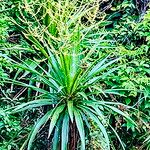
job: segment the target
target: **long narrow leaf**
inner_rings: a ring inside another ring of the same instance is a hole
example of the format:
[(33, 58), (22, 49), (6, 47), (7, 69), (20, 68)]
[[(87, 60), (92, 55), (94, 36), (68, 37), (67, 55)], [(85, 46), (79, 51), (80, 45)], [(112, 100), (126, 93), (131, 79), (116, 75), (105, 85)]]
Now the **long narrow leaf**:
[(33, 128), (29, 137), (28, 150), (31, 150), (32, 144), (34, 140), (36, 135), (41, 127), (41, 126), (47, 122), (51, 115), (51, 111), (49, 111), (40, 119), (39, 119), (35, 126)]
[(118, 134), (115, 130), (111, 125), (109, 125), (111, 129), (112, 129), (119, 141), (123, 149), (124, 150), (125, 150), (124, 144), (123, 143)]
[(89, 108), (84, 106), (81, 106), (82, 109), (84, 109), (82, 110), (86, 112), (88, 116), (90, 116), (91, 119), (96, 123), (97, 123), (97, 124), (99, 128), (102, 132), (104, 136), (109, 150), (110, 150), (110, 143), (108, 135), (106, 129), (102, 123), (101, 123), (99, 119), (95, 114), (91, 112)]
[(65, 114), (61, 114), (59, 119), (58, 119), (54, 133), (53, 139), (52, 142), (52, 148), (53, 150), (57, 150), (59, 145), (61, 133), (62, 123), (64, 115)]
[(137, 124), (129, 117), (129, 115), (120, 110), (115, 107), (108, 105), (105, 104), (104, 106), (105, 106), (117, 113), (123, 116), (127, 119), (132, 123), (135, 125)]
[(13, 113), (14, 113), (26, 110), (26, 109), (33, 108), (46, 105), (51, 105), (55, 103), (51, 100), (49, 99), (38, 99), (40, 100), (36, 100), (22, 104), (21, 104), (17, 106), (16, 107), (12, 112)]
[(68, 142), (69, 128), (69, 117), (67, 112), (64, 117), (62, 127), (61, 140), (61, 149), (63, 150), (67, 150), (68, 148), (67, 149)]
[(85, 136), (84, 127), (83, 120), (79, 111), (79, 110), (74, 108), (75, 121), (77, 126), (77, 130), (78, 129), (81, 140), (81, 149), (84, 150), (85, 150)]
[(52, 118), (50, 124), (48, 136), (49, 138), (51, 134), (53, 130), (53, 129), (55, 126), (59, 117), (60, 113), (64, 110), (65, 106), (64, 103), (63, 105), (56, 107), (56, 108), (52, 116)]
[(68, 112), (72, 123), (73, 123), (73, 101), (68, 101), (68, 106), (67, 104), (68, 108)]

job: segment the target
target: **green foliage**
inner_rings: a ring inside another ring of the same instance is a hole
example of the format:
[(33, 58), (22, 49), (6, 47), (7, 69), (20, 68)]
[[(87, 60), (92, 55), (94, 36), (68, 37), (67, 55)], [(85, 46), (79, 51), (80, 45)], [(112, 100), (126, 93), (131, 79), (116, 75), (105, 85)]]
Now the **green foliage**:
[[(85, 130), (86, 123), (90, 119), (95, 122), (103, 135), (108, 148), (110, 150), (109, 134), (108, 136), (107, 128), (109, 124), (109, 119), (108, 121), (104, 119), (105, 114), (111, 113), (111, 111), (121, 115), (134, 124), (135, 124), (128, 114), (113, 106), (114, 105), (118, 105), (117, 103), (105, 102), (101, 96), (105, 93), (117, 93), (115, 89), (103, 89), (98, 83), (103, 81), (106, 78), (119, 67), (113, 68), (109, 67), (120, 59), (115, 59), (109, 60), (108, 57), (103, 59), (99, 56), (91, 61), (93, 53), (94, 53), (101, 49), (101, 40), (103, 42), (101, 33), (98, 28), (102, 21), (98, 22), (89, 19), (89, 24), (85, 24), (81, 19), (92, 14), (92, 17), (98, 15), (97, 4), (93, 3), (78, 4), (78, 1), (70, 2), (66, 1), (56, 2), (50, 2), (52, 3), (46, 2), (42, 4), (38, 11), (37, 8), (38, 3), (25, 3), (25, 10), (24, 5), (20, 5), (20, 15), (25, 17), (23, 19), (19, 18), (23, 23), (27, 23), (27, 27), (24, 31), (26, 38), (32, 42), (34, 47), (44, 56), (44, 60), (39, 64), (36, 60), (28, 59), (33, 64), (32, 66), (25, 62), (18, 63), (12, 59), (7, 59), (11, 61), (13, 66), (30, 74), (30, 79), (26, 78), (26, 82), (21, 82), (16, 80), (19, 76), (14, 80), (6, 79), (8, 83), (12, 82), (17, 85), (24, 86), (37, 92), (36, 94), (31, 96), (38, 96), (38, 99), (20, 105), (13, 110), (13, 112), (23, 111), (27, 109), (46, 105), (50, 105), (50, 110), (41, 118), (38, 121), (28, 137), (28, 149), (31, 149), (33, 141), (40, 128), (50, 119), (50, 123), (48, 136), (54, 138), (58, 143), (60, 137), (62, 149), (67, 149), (68, 143), (71, 139), (69, 137), (70, 130), (69, 128), (70, 122), (75, 123), (81, 140), (81, 149), (85, 149), (85, 137), (86, 139)], [(43, 19), (43, 27), (41, 27), (38, 16)], [(60, 130), (60, 134), (57, 133), (53, 134), (53, 129)], [(123, 144), (118, 136), (117, 132), (114, 132), (121, 143), (124, 150)], [(34, 20), (30, 21), (27, 17), (29, 14)], [(34, 12), (36, 10), (38, 13), (44, 12), (42, 15)], [(85, 68), (82, 64), (88, 64)], [(53, 147), (57, 146), (54, 141)], [(65, 141), (64, 140), (63, 136), (67, 137)], [(112, 69), (107, 70), (107, 66)], [(95, 39), (99, 37), (100, 41)], [(89, 53), (85, 53), (88, 49)], [(61, 28), (63, 24), (64, 28)], [(39, 26), (41, 30), (38, 30)], [(26, 145), (24, 144), (22, 148)], [(105, 33), (103, 33), (105, 37)], [(0, 55), (6, 57), (4, 55)]]
[[(128, 120), (134, 124), (134, 123), (127, 114), (121, 111), (112, 105), (119, 105), (116, 103), (106, 102), (101, 99), (99, 94), (106, 92), (98, 87), (96, 88), (100, 90), (96, 93), (92, 90), (94, 85), (102, 79), (104, 80), (112, 71), (107, 71), (101, 74), (99, 73), (105, 70), (110, 65), (119, 59), (113, 60), (109, 62), (106, 62), (108, 58), (94, 62), (85, 70), (81, 68), (80, 62), (81, 62), (80, 58), (77, 54), (72, 56), (69, 52), (67, 55), (61, 54), (63, 53), (54, 54), (49, 51), (48, 61), (46, 65), (48, 69), (46, 70), (41, 66), (37, 64), (36, 70), (32, 68), (28, 64), (24, 63), (23, 64), (19, 64), (12, 60), (12, 63), (17, 67), (29, 72), (34, 75), (34, 78), (30, 78), (29, 80), (36, 80), (34, 81), (40, 84), (38, 85), (42, 85), (46, 88), (37, 87), (33, 85), (14, 80), (7, 80), (7, 82), (12, 82), (15, 84), (27, 87), (39, 92), (38, 96), (38, 100), (31, 101), (25, 104), (21, 104), (12, 111), (15, 112), (23, 111), (27, 109), (47, 105), (54, 105), (36, 124), (31, 133), (28, 140), (29, 140), (28, 149), (30, 149), (35, 136), (40, 128), (51, 118), (49, 130), (49, 138), (58, 120), (64, 120), (63, 122), (68, 124), (68, 117), (76, 122), (77, 127), (81, 140), (82, 149), (85, 149), (84, 119), (89, 120), (88, 118), (91, 118), (97, 124), (104, 136), (108, 147), (109, 145), (109, 140), (105, 125), (102, 122), (104, 121), (106, 125), (110, 123), (108, 120), (106, 124), (105, 118), (103, 113), (104, 109), (107, 111), (111, 110), (123, 116)], [(69, 126), (63, 125), (65, 126), (60, 126), (62, 125), (56, 127), (61, 129), (64, 133), (61, 133), (68, 135), (69, 130)], [(67, 147), (67, 143), (65, 140), (63, 147)], [(38, 70), (42, 70), (43, 74), (41, 75)], [(72, 108), (66, 106), (71, 105), (72, 102)], [(83, 114), (86, 118), (82, 118)], [(33, 63), (37, 63), (34, 60)], [(100, 118), (96, 117), (100, 115)], [(70, 67), (73, 66), (73, 68)], [(60, 139), (63, 140), (63, 138)]]
[[(0, 149), (18, 149), (22, 143), (23, 134), (26, 135), (26, 128), (19, 135), (22, 139), (17, 143), (18, 139), (14, 138), (9, 141), (12, 135), (19, 132), (23, 117), (16, 118), (14, 113), (27, 114), (35, 124), (21, 148), (22, 149), (28, 145), (28, 149), (37, 149), (36, 145), (41, 137), (49, 138), (48, 143), (53, 143), (51, 149), (70, 149), (72, 141), (71, 139), (75, 139), (76, 147), (83, 149), (87, 148), (92, 149), (122, 149), (137, 149), (134, 147), (149, 149), (149, 129), (150, 87), (149, 70), (150, 66), (149, 55), (149, 29), (150, 11), (143, 12), (140, 5), (128, 0), (100, 1), (93, 0), (89, 1), (73, 1), (63, 0), (59, 1), (49, 0), (34, 0), (11, 1), (3, 0), (0, 5), (2, 14), (0, 17), (0, 54), (0, 101), (2, 108), (7, 108), (11, 106), (15, 106), (9, 115), (3, 111), (0, 120), (1, 125), (3, 124), (2, 130), (4, 139), (0, 144)], [(75, 129), (76, 136), (72, 138), (71, 133), (73, 134), (73, 126)], [(38, 114), (36, 116), (32, 115), (33, 112)], [(14, 37), (19, 34), (18, 39)], [(43, 130), (47, 132), (43, 134)], [(116, 58), (121, 57), (121, 59)]]
[[(149, 109), (149, 95), (150, 82), (149, 73), (150, 64), (149, 57), (149, 30), (148, 32), (149, 26), (149, 10), (146, 12), (142, 20), (137, 20), (138, 16), (137, 16), (135, 11), (133, 12), (131, 11), (135, 10), (131, 7), (127, 7), (126, 10), (129, 12), (124, 14), (120, 19), (116, 18), (116, 22), (112, 25), (114, 25), (112, 29), (110, 30), (114, 33), (113, 38), (116, 39), (117, 47), (115, 52), (114, 52), (117, 56), (118, 52), (121, 56), (124, 56), (121, 63), (122, 65), (123, 63), (122, 68), (120, 68), (116, 77), (113, 76), (111, 81), (107, 82), (106, 83), (110, 85), (115, 85), (116, 88), (120, 88), (131, 89), (133, 90), (129, 92), (127, 91), (123, 93), (127, 96), (119, 101), (124, 102), (128, 105), (134, 105), (139, 110), (138, 115), (134, 113), (129, 113), (133, 116), (138, 116), (138, 124), (140, 131), (140, 132), (131, 127), (128, 123), (124, 126), (126, 126), (133, 130), (128, 130), (133, 134), (129, 135), (132, 137), (129, 141), (133, 140), (132, 145), (127, 149), (132, 149), (134, 144), (134, 141), (139, 141), (139, 137), (144, 133), (148, 131), (149, 129)], [(118, 6), (117, 10), (114, 10), (114, 14), (122, 10)], [(128, 132), (125, 136), (122, 136), (122, 139), (127, 139), (125, 138), (129, 136)], [(139, 142), (139, 146), (143, 144)]]
[(0, 148), (4, 150), (5, 149), (9, 150), (13, 148), (15, 149), (19, 149), (18, 146), (18, 144), (13, 141), (13, 142), (9, 139), (13, 139), (16, 138), (16, 137), (18, 133), (18, 131), (19, 133), (21, 129), (20, 125), (20, 121), (17, 118), (17, 117), (10, 115), (6, 114), (5, 111), (4, 112), (1, 108), (0, 113), (0, 133), (1, 137), (0, 138), (3, 142), (0, 142)]
[[(148, 150), (150, 147), (150, 133), (149, 132), (145, 134), (144, 137), (144, 143), (142, 147), (143, 148), (144, 147)], [(143, 138), (143, 137), (142, 136), (142, 138)]]

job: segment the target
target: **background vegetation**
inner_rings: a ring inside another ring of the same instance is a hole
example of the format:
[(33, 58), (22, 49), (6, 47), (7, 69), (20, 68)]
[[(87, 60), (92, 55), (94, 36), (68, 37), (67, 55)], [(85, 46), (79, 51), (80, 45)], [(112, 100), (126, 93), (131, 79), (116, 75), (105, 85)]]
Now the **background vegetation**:
[(112, 1), (106, 0), (75, 1), (63, 0), (58, 1), (52, 0), (0, 0), (0, 107), (0, 149), (4, 150), (31, 149), (40, 149), (44, 150), (53, 149), (79, 149), (79, 148), (92, 150), (105, 149), (114, 149), (139, 150), (150, 149), (150, 57), (150, 53), (149, 49), (150, 45), (150, 12), (148, 0), (116, 0)]

